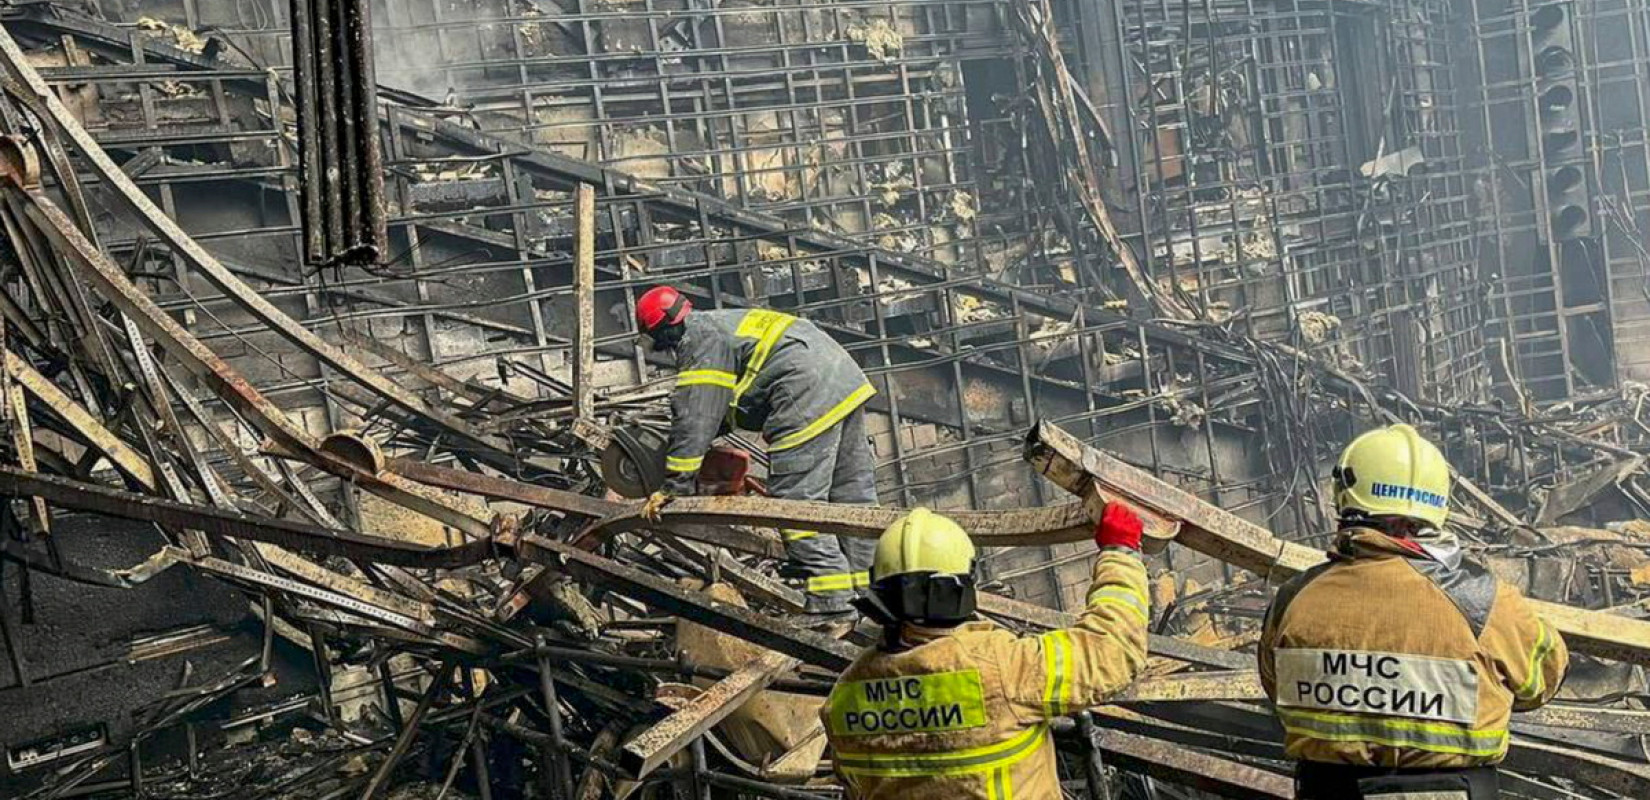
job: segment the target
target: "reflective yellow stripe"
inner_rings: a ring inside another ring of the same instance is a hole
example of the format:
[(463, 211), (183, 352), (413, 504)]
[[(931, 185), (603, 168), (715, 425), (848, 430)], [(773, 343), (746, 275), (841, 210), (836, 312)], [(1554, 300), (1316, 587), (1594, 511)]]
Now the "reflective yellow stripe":
[(816, 437), (844, 418), (877, 392), (868, 382), (857, 389), (823, 415), (802, 429), (782, 437), (768, 446), (769, 453), (797, 447)]
[(990, 777), (992, 793), (997, 800), (1013, 800), (1012, 778), (1011, 771), (1005, 767), (999, 767), (993, 771)]
[(1046, 716), (1053, 718), (1062, 714), (1069, 694), (1072, 680), (1072, 667), (1069, 636), (1066, 631), (1058, 630), (1041, 635), (1045, 657), (1045, 688), (1043, 702)]
[(707, 385), (730, 389), (734, 389), (736, 385), (736, 377), (733, 373), (719, 370), (702, 369), (685, 371), (678, 374), (676, 385), (682, 387), (700, 385)]
[(734, 388), (733, 405), (737, 405), (739, 401), (755, 382), (772, 350), (788, 328), (796, 321), (796, 317), (778, 312), (758, 309), (747, 312), (736, 330), (736, 336), (743, 338), (756, 338), (757, 342), (743, 374)]
[(1096, 588), (1088, 594), (1086, 604), (1089, 608), (1101, 605), (1117, 605), (1128, 609), (1144, 620), (1149, 621), (1148, 601), (1143, 593), (1130, 587), (1111, 585)]
[(704, 459), (703, 455), (695, 458), (666, 457), (666, 466), (669, 471), (676, 472), (697, 472), (702, 466)]
[(1541, 663), (1554, 647), (1549, 628), (1543, 621), (1537, 620), (1540, 631), (1535, 645), (1529, 655), (1527, 667), (1527, 680), (1514, 693), (1523, 700), (1539, 696), (1544, 689), (1544, 674)]
[(1405, 747), (1440, 753), (1474, 756), (1497, 756), (1506, 749), (1508, 733), (1505, 729), (1474, 730), (1462, 725), (1421, 722), (1369, 715), (1348, 715), (1306, 711), (1278, 706), (1276, 712), (1286, 731), (1300, 737), (1327, 742), (1364, 742), (1395, 747)]
[(785, 541), (799, 541), (811, 538), (817, 536), (817, 532), (804, 530), (783, 530), (782, 533)]
[(810, 577), (807, 582), (806, 587), (808, 592), (817, 594), (822, 593), (848, 591), (854, 589), (853, 576), (850, 572)]
[(868, 571), (850, 573), (853, 587), (857, 589), (870, 587), (870, 580)]
[(1036, 752), (1047, 736), (1047, 726), (1036, 725), (1006, 741), (984, 747), (941, 753), (917, 755), (866, 754), (837, 751), (835, 764), (844, 774), (883, 777), (919, 777), (967, 774), (1007, 768)]

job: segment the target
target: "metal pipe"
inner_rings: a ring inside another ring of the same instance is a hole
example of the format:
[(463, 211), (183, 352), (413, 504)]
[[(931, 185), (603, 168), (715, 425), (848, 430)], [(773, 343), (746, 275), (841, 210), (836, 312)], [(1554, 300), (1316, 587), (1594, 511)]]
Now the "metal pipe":
[(541, 633), (535, 638), (540, 689), (549, 723), (550, 735), (549, 759), (552, 775), (553, 799), (568, 800), (573, 797), (573, 786), (566, 754), (567, 744), (564, 737), (563, 724), (555, 682), (551, 673), (550, 658), (546, 651), (545, 637)]

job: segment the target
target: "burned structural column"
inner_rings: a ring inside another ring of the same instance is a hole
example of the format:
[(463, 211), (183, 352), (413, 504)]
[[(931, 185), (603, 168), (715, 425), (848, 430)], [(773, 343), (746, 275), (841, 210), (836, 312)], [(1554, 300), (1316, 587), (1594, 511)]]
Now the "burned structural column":
[(376, 79), (371, 48), (369, 0), (290, 0), (299, 144), (301, 215), (306, 262), (314, 265), (363, 264), (377, 262), (387, 249), (386, 214), (383, 202), (383, 174), (376, 105)]

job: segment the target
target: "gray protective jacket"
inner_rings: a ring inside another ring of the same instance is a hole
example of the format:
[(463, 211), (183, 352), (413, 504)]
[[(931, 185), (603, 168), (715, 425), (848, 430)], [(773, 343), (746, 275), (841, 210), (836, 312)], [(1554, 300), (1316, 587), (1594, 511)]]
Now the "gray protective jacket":
[(692, 311), (686, 318), (684, 335), (676, 351), (679, 374), (672, 400), (674, 418), (667, 456), (668, 490), (676, 494), (689, 494), (706, 452), (726, 421), (742, 429), (762, 431), (770, 453), (796, 447), (825, 432), (876, 393), (854, 359), (834, 340), (807, 320), (768, 309)]

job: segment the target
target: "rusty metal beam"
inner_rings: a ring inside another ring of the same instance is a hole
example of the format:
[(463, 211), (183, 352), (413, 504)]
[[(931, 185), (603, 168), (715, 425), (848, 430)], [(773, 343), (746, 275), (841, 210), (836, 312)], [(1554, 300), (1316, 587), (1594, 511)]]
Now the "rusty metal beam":
[[(904, 513), (905, 509), (839, 505), (758, 497), (686, 497), (675, 500), (663, 510), (663, 522), (655, 526), (639, 516), (640, 502), (619, 503), (507, 479), (440, 467), (407, 459), (391, 459), (388, 471), (428, 485), (555, 510), (600, 520), (579, 535), (575, 542), (585, 546), (623, 532), (652, 527), (667, 529), (682, 537), (728, 546), (726, 532), (710, 539), (692, 527), (696, 524), (737, 531), (755, 526), (771, 528), (795, 527), (863, 538), (876, 538)], [(1051, 508), (948, 512), (982, 546), (1025, 546), (1076, 541), (1092, 537), (1092, 521), (1079, 503)], [(766, 545), (747, 550), (765, 555), (774, 551)]]
[[(12, 184), (5, 189), (15, 194), (29, 221), (39, 228), (84, 279), (170, 353), (186, 368), (204, 379), (220, 398), (234, 406), (247, 420), (272, 439), (273, 446), (287, 454), (303, 459), (398, 504), (424, 514), (475, 537), (486, 537), (490, 531), (486, 523), (459, 510), (431, 491), (388, 473), (326, 453), (310, 435), (292, 422), (286, 414), (132, 283), (124, 270), (93, 244), (55, 204), (38, 189), (24, 189), (16, 174), (6, 173)], [(0, 50), (9, 41), (0, 31)]]
[(7, 350), (3, 355), (4, 372), (26, 391), (48, 406), (118, 468), (146, 488), (152, 488), (156, 485), (153, 471), (147, 459), (113, 433), (94, 415), (55, 384), (37, 371), (27, 361)]
[(797, 667), (798, 659), (771, 650), (727, 677), (714, 684), (697, 697), (624, 745), (619, 763), (639, 779), (648, 775), (693, 741), (736, 710), (775, 679)]
[[(395, 458), (388, 461), (387, 470), (407, 479), (431, 486), (496, 500), (506, 500), (593, 520), (624, 515), (633, 508), (628, 504), (505, 478), (443, 467), (410, 459)], [(671, 528), (680, 537), (769, 558), (784, 558), (783, 544), (775, 534), (745, 525), (683, 525)]]
[(328, 529), (296, 521), (262, 517), (164, 499), (56, 477), (37, 475), (0, 465), (0, 496), (27, 496), (41, 498), (51, 505), (184, 529), (191, 528), (218, 535), (274, 544), (289, 548), (321, 551), (353, 559), (407, 567), (454, 568), (478, 563), (495, 555), (495, 545), (488, 539), (439, 548), (429, 548), (400, 541)]
[[(650, 523), (640, 515), (641, 502), (626, 503), (624, 513), (604, 519), (579, 534), (576, 543), (591, 544), (622, 532), (651, 527), (670, 529), (684, 523), (754, 525), (775, 528), (797, 528), (861, 538), (876, 538), (908, 510), (902, 508), (839, 505), (828, 503), (777, 499), (757, 496), (680, 497), (663, 508), (661, 523)], [(1091, 539), (1093, 522), (1080, 504), (1069, 504), (1058, 507), (993, 511), (947, 511), (947, 515), (957, 521), (980, 547), (1038, 546)]]
[[(1026, 458), (1041, 474), (1077, 496), (1119, 499), (1150, 512), (1163, 519), (1180, 522), (1176, 542), (1279, 583), (1326, 559), (1322, 552), (1275, 537), (1270, 531), (1200, 499), (1110, 455), (1089, 446), (1050, 423), (1038, 423), (1027, 440)], [(1600, 657), (1650, 666), (1650, 623), (1542, 601), (1530, 600), (1536, 611), (1559, 630), (1573, 649)]]

